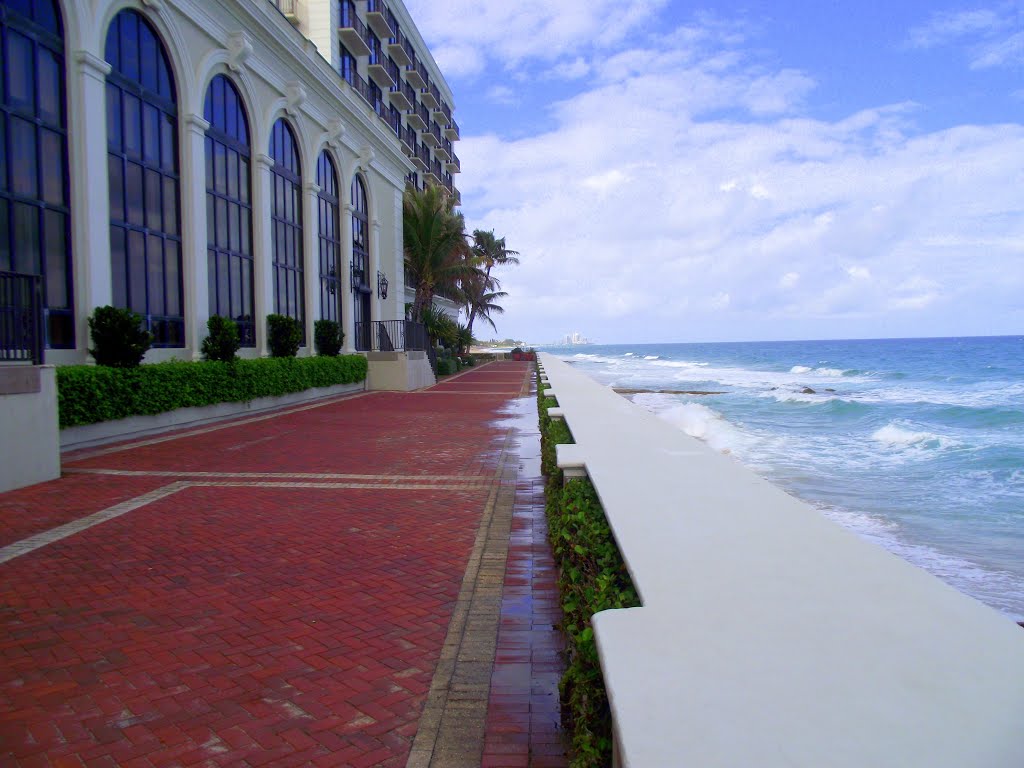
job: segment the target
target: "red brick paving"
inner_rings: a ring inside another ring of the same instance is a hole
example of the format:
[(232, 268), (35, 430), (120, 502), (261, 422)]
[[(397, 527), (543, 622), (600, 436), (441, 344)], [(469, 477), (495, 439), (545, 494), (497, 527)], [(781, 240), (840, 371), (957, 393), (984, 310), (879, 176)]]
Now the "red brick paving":
[[(0, 566), (0, 763), (18, 765), (403, 765), (416, 729), (487, 494), (487, 487), (397, 489), (222, 487), (191, 487)], [(502, 406), (519, 394), (531, 364), (506, 362), (468, 371), (424, 394), (376, 393), (148, 445), (65, 462), (65, 467), (182, 472), (273, 472), (492, 477), (505, 428), (498, 425)], [(0, 546), (169, 484), (175, 477), (76, 474), (0, 496)], [(528, 698), (532, 712), (526, 733), (538, 758), (556, 760), (557, 698), (553, 711), (547, 640), (530, 657), (541, 677)], [(500, 719), (508, 672), (502, 649), (515, 649), (516, 616), (502, 625), (492, 709)], [(513, 532), (513, 551), (535, 558), (537, 545), (521, 542), (525, 516)], [(518, 568), (510, 556), (507, 610), (515, 611)], [(513, 720), (496, 720), (487, 742)]]
[(567, 740), (561, 727), (558, 682), (564, 670), (564, 638), (558, 627), (563, 618), (557, 587), (557, 573), (548, 541), (543, 480), (539, 465), (539, 438), (534, 427), (531, 434), (522, 429), (521, 471), (517, 487), (504, 585), (496, 653), (492, 675), (482, 765), (486, 768), (561, 768), (568, 765)]

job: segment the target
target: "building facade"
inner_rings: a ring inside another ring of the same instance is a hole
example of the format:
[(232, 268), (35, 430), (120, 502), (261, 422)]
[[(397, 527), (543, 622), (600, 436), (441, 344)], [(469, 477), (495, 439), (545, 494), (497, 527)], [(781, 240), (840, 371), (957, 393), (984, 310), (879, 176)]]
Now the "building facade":
[(405, 294), (402, 243), (402, 195), (406, 185), (444, 184), (458, 200), (452, 174), (459, 171), (452, 95), (401, 0), (54, 0), (0, 0), (0, 31), (4, 78), (0, 119), (0, 275), (33, 276), (42, 292), (46, 363), (87, 362), (89, 341), (87, 319), (95, 307), (111, 304), (138, 312), (156, 339), (146, 361), (199, 357), (208, 317), (218, 313), (238, 323), (245, 357), (267, 354), (266, 315), (278, 312), (298, 319), (305, 329), (304, 355), (312, 353), (314, 321), (324, 318), (342, 323), (345, 352), (367, 347), (371, 321), (403, 319)]

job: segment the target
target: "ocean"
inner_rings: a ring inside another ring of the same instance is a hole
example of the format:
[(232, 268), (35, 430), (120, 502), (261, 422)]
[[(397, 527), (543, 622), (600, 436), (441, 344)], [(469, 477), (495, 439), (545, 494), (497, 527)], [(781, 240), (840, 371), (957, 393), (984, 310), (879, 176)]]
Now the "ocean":
[(817, 508), (822, 514), (1016, 620), (1024, 621), (1024, 337), (668, 344), (633, 344), (542, 347), (599, 381), (617, 388), (717, 392), (708, 395), (636, 393), (627, 397), (715, 449), (730, 454), (757, 473)]

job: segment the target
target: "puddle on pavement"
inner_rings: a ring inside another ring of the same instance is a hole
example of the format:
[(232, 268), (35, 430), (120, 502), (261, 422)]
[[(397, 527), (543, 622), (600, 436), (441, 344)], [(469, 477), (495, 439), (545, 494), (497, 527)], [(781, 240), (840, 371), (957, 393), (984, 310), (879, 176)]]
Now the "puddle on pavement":
[(501, 409), (501, 417), (492, 424), (497, 428), (514, 430), (511, 448), (518, 458), (520, 479), (535, 478), (540, 476), (540, 446), (538, 420), (535, 397), (533, 395), (509, 401), (507, 405)]

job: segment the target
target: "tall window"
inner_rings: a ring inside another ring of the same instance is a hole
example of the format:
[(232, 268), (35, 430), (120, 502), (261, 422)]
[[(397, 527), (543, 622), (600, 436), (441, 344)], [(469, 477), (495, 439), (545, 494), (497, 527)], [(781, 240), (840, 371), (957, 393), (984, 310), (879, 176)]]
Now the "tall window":
[(356, 72), (356, 61), (353, 55), (349, 52), (345, 46), (339, 43), (339, 72), (345, 81), (351, 84), (354, 82), (354, 75)]
[(255, 343), (253, 302), (254, 284), (251, 226), (251, 154), (248, 122), (239, 93), (230, 79), (223, 75), (215, 75), (207, 90), (203, 118), (209, 122), (205, 140), (207, 228), (208, 242), (209, 313), (229, 317), (236, 321), (242, 346), (252, 347)]
[(0, 90), (0, 270), (43, 276), (48, 346), (58, 348), (74, 347), (74, 333), (67, 163), (63, 29), (56, 0), (22, 0), (18, 2), (0, 2), (0, 53), (3, 81)]
[(143, 316), (145, 325), (155, 336), (154, 346), (175, 347), (184, 345), (183, 289), (179, 208), (179, 164), (177, 140), (177, 115), (175, 86), (165, 49), (149, 22), (135, 10), (123, 10), (114, 18), (107, 34), (105, 55), (112, 68), (106, 84), (111, 258), (114, 306), (129, 308)]
[(355, 323), (363, 325), (356, 325), (356, 341), (358, 349), (368, 349), (370, 337), (370, 291), (368, 270), (369, 266), (369, 225), (367, 199), (364, 185), (361, 176), (357, 175), (353, 180), (351, 192), (353, 209), (352, 222), (352, 286)]
[(288, 123), (281, 117), (273, 126), (270, 144), (270, 154), (273, 159), (271, 220), (272, 224), (275, 312), (292, 317), (304, 324), (301, 172), (299, 156), (294, 135)]
[(318, 203), (319, 237), (319, 262), (321, 294), (321, 318), (340, 322), (341, 289), (341, 266), (338, 182), (334, 164), (325, 149), (320, 155), (317, 165), (317, 184), (320, 188)]

